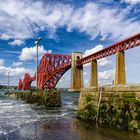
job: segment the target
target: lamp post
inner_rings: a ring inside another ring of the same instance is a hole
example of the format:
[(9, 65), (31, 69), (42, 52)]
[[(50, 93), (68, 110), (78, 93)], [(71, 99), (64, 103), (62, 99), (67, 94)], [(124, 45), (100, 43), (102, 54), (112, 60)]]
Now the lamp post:
[(9, 92), (9, 82), (10, 78), (9, 80), (10, 72), (8, 70), (8, 94)]
[(38, 50), (39, 42), (43, 39), (40, 37), (36, 40), (38, 41), (34, 41), (36, 42), (34, 43), (36, 47), (36, 89), (38, 93)]

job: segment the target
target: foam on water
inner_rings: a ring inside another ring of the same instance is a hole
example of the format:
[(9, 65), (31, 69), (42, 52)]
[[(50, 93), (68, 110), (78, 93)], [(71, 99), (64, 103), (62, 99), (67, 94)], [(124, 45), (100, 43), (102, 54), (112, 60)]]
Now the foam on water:
[(140, 136), (139, 136), (122, 132), (118, 132), (111, 129), (103, 128), (96, 128), (92, 129), (88, 128), (84, 124), (79, 122), (76, 118), (76, 114), (78, 99), (78, 94), (65, 93), (61, 95), (62, 101), (62, 107), (54, 108), (47, 108), (39, 106), (26, 104), (25, 102), (12, 99), (0, 98), (0, 104), (3, 108), (0, 108), (0, 140), (46, 140), (44, 139), (51, 140), (85, 140), (136, 140), (140, 140)]
[(20, 126), (21, 126), (31, 123), (35, 121), (37, 121), (37, 120), (39, 117), (35, 111), (31, 109), (29, 104), (23, 104), (23, 102), (12, 99), (0, 98), (0, 134), (4, 134), (5, 135), (9, 133), (11, 133), (16, 130), (20, 128)]
[(0, 139), (3, 134), (5, 138), (9, 137), (7, 136), (12, 134), (10, 133), (19, 133), (22, 128), (27, 127), (33, 124), (38, 122), (47, 121), (60, 120), (64, 118), (68, 118), (68, 119), (73, 116), (74, 116), (77, 106), (75, 104), (76, 101), (72, 99), (68, 99), (71, 97), (67, 97), (62, 99), (62, 107), (58, 108), (44, 108), (40, 106), (32, 105), (28, 104), (23, 101), (19, 101), (11, 98), (0, 98)]
[(10, 106), (14, 103), (1, 102), (0, 104), (0, 108), (2, 106)]

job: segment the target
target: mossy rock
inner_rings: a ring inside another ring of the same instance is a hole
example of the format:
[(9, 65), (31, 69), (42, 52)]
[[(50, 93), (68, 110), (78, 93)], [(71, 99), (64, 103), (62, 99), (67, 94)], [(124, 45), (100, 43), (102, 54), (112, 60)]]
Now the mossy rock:
[(87, 95), (86, 97), (86, 101), (89, 102), (91, 102), (93, 97), (91, 96), (93, 95)]
[(126, 103), (135, 103), (135, 104), (139, 103), (138, 99), (137, 101), (136, 98), (122, 98), (123, 102)]
[(136, 94), (135, 96), (135, 93), (130, 93), (132, 92), (128, 93), (130, 92), (125, 92), (122, 94), (122, 98), (135, 98)]
[(84, 109), (78, 111), (77, 116), (79, 118), (84, 121), (88, 123), (91, 122), (89, 123), (95, 122), (97, 112), (94, 105), (93, 104), (92, 99), (93, 99), (91, 95), (86, 95), (85, 100), (86, 98), (86, 105)]
[(55, 89), (56, 90), (52, 89), (54, 90), (40, 91), (37, 92), (39, 93), (34, 92), (30, 91), (32, 92), (25, 92), (19, 93), (16, 95), (17, 99), (21, 98), (19, 99), (26, 101), (28, 103), (32, 104), (36, 103), (38, 105), (45, 105), (47, 107), (56, 107), (61, 106), (61, 102), (60, 91), (59, 91)]

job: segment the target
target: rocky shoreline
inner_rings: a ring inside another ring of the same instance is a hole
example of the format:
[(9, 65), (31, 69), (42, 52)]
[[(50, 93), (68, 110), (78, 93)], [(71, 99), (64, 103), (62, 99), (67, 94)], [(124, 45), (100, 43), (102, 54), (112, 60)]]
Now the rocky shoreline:
[(41, 90), (37, 92), (35, 91), (31, 91), (25, 92), (27, 91), (21, 92), (17, 92), (10, 94), (9, 95), (9, 96), (14, 97), (16, 97), (16, 99), (20, 99), (27, 102), (27, 103), (32, 104), (36, 103), (38, 105), (48, 107), (60, 107), (61, 105), (61, 100), (60, 91), (56, 89), (53, 89), (45, 91)]

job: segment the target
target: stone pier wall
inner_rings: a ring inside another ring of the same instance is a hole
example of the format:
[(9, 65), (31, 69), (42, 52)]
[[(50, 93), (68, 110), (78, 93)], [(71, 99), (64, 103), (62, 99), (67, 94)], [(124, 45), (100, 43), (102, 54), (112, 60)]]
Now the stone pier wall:
[(83, 66), (78, 67), (76, 66), (76, 62), (77, 60), (82, 58), (82, 53), (80, 52), (75, 52), (73, 53), (72, 54), (71, 70), (71, 86), (69, 90), (70, 91), (81, 91), (81, 88), (83, 88)]
[[(102, 95), (100, 104), (99, 109), (99, 113), (97, 123), (102, 126), (127, 130), (135, 132), (140, 133), (140, 86), (133, 86), (106, 86), (102, 87)], [(79, 100), (77, 116), (82, 120), (91, 124), (95, 124), (97, 115), (99, 96), (99, 88), (95, 87), (93, 88), (86, 88), (82, 89)]]
[[(55, 89), (50, 89), (52, 90), (44, 91), (38, 91), (38, 93), (35, 92), (37, 91), (23, 92), (13, 93), (17, 99), (20, 99), (26, 101), (28, 103), (32, 104), (36, 103), (35, 104), (47, 107), (60, 107), (61, 105), (61, 100), (60, 91)], [(11, 94), (10, 95), (11, 97)]]

